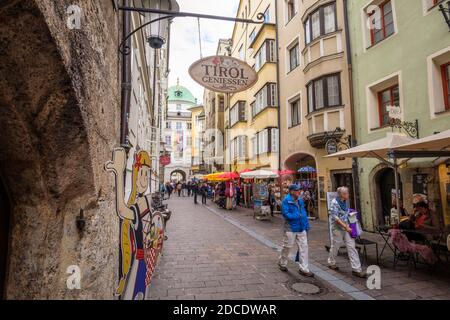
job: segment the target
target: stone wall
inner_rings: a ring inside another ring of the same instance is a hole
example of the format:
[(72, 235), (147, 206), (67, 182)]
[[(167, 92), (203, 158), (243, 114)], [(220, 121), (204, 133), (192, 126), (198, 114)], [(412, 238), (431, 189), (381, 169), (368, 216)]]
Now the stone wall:
[[(119, 13), (115, 12), (112, 1), (65, 0), (5, 0), (0, 5), (0, 129), (0, 169), (9, 192), (12, 205), (6, 299), (112, 299), (117, 281), (118, 249), (118, 219), (115, 212), (115, 198), (112, 176), (103, 170), (103, 165), (111, 156), (112, 147), (118, 145), (120, 117), (120, 70), (118, 50), (119, 26)], [(66, 270), (69, 265), (78, 265), (81, 269), (81, 290), (68, 290), (66, 286), (67, 275)], [(81, 30), (67, 28), (67, 9), (69, 5), (77, 5), (82, 9)], [(85, 209), (86, 227), (82, 232), (76, 228), (76, 218), (81, 209)]]

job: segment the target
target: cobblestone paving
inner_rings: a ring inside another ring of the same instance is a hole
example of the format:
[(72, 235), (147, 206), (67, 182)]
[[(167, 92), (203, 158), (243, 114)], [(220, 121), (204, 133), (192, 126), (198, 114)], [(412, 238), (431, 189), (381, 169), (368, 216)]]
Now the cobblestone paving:
[[(276, 264), (279, 253), (273, 247), (281, 244), (283, 219), (277, 215), (270, 221), (258, 221), (254, 219), (252, 211), (241, 208), (231, 211), (221, 210), (209, 201), (207, 206), (194, 205), (192, 198), (175, 198), (168, 202), (173, 214), (168, 226), (169, 240), (165, 242), (164, 254), (161, 259), (148, 294), (148, 299), (346, 299), (372, 297), (376, 299), (450, 299), (450, 278), (437, 270), (433, 276), (426, 270), (415, 270), (410, 278), (406, 268), (401, 266), (394, 270), (390, 261), (384, 261), (382, 269), (382, 290), (368, 290), (365, 281), (351, 276), (351, 271), (345, 253), (337, 259), (341, 268), (339, 272), (329, 270), (326, 265), (327, 252), (323, 246), (328, 243), (327, 223), (322, 222), (312, 222), (312, 229), (309, 234), (310, 256), (311, 263), (322, 276), (315, 279), (314, 283), (324, 289), (320, 295), (300, 295), (289, 289), (290, 284), (297, 282), (306, 282), (310, 280), (300, 276), (294, 263), (289, 264), (289, 273), (280, 272)], [(375, 253), (369, 248), (369, 260), (364, 265), (375, 264)], [(367, 239), (381, 241), (378, 235), (364, 234)]]
[(320, 295), (300, 295), (293, 292), (287, 287), (296, 282), (311, 281), (300, 276), (294, 264), (290, 265), (290, 272), (286, 273), (280, 272), (277, 265), (278, 252), (266, 246), (238, 228), (216, 215), (200, 204), (195, 206), (192, 198), (175, 198), (168, 202), (173, 214), (168, 226), (168, 239), (164, 245), (164, 253), (160, 261), (147, 296), (148, 299), (213, 299), (217, 300), (240, 299), (350, 299), (347, 295), (320, 281), (314, 279), (314, 283), (324, 289)]
[[(411, 277), (408, 276), (408, 269), (404, 263), (399, 264), (395, 270), (392, 267), (392, 254), (387, 247), (380, 262), (381, 272), (381, 290), (369, 290), (366, 285), (366, 281), (352, 276), (350, 266), (344, 249), (337, 260), (341, 271), (337, 272), (329, 269), (326, 264), (328, 253), (324, 246), (329, 243), (327, 223), (322, 221), (312, 221), (309, 236), (310, 263), (340, 279), (364, 293), (376, 299), (415, 300), (427, 299), (440, 300), (450, 300), (450, 271), (449, 264), (440, 264), (432, 274), (426, 266), (418, 265), (416, 270), (412, 271)], [(271, 221), (256, 221), (251, 210), (241, 208), (231, 211), (217, 209), (212, 203), (208, 202), (210, 208), (220, 212), (224, 216), (239, 222), (243, 226), (250, 228), (256, 233), (280, 245), (283, 219), (280, 215), (276, 215)], [(368, 261), (363, 261), (364, 267), (377, 264), (375, 251), (374, 247), (368, 247)], [(380, 252), (384, 244), (379, 234), (365, 233), (362, 237), (378, 242)]]

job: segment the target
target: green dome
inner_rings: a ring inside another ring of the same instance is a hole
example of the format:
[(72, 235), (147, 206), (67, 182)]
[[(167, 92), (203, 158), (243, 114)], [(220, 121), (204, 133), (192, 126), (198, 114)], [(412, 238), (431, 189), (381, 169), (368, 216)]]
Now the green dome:
[(169, 103), (178, 102), (188, 103), (194, 105), (198, 104), (195, 98), (191, 92), (186, 88), (178, 84), (175, 86), (173, 86), (168, 89), (168, 94), (169, 96), (168, 101)]

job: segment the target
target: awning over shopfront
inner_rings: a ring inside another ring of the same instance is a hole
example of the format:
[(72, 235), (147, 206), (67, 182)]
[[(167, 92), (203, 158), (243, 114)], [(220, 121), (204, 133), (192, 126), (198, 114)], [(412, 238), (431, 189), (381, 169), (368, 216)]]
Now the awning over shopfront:
[[(325, 157), (330, 158), (336, 157), (340, 158), (344, 157), (361, 158), (376, 158), (390, 166), (395, 170), (395, 189), (399, 192), (398, 170), (399, 166), (407, 162), (413, 158), (450, 157), (450, 129), (446, 131), (420, 139), (414, 139), (402, 135), (390, 133), (384, 138), (351, 148)], [(400, 208), (399, 197), (396, 197), (396, 207)], [(398, 159), (406, 159), (399, 163)]]
[[(446, 161), (450, 158), (450, 130), (446, 130), (446, 131), (413, 141), (413, 142), (402, 145), (389, 152), (388, 156), (391, 158), (410, 158), (408, 159), (417, 158), (437, 158), (441, 160)], [(439, 163), (440, 161), (435, 160), (434, 163)]]
[(415, 142), (418, 140), (402, 135), (398, 134), (388, 133), (388, 135), (384, 138), (360, 145), (356, 147), (345, 150), (339, 152), (325, 157), (326, 158), (345, 158), (343, 157), (352, 158), (378, 158), (385, 159), (389, 151), (394, 150), (400, 146)]
[[(400, 134), (388, 133), (386, 137), (381, 139), (364, 144), (327, 156), (327, 158), (337, 157), (340, 158), (346, 157), (359, 158), (376, 158), (394, 169), (396, 195), (399, 194), (399, 183), (398, 170), (399, 166), (397, 158), (393, 158), (393, 162), (389, 161), (388, 154), (400, 146), (414, 142), (417, 140)], [(398, 196), (396, 198), (396, 207), (400, 209), (400, 200)]]
[(271, 171), (265, 170), (254, 170), (256, 171), (244, 172), (246, 173), (241, 173), (241, 178), (246, 179), (265, 179), (278, 178), (279, 175), (278, 174)]
[(401, 151), (428, 151), (426, 152), (435, 151), (450, 151), (450, 130), (446, 130), (446, 131), (436, 134), (420, 139), (414, 141), (400, 146), (395, 149)]

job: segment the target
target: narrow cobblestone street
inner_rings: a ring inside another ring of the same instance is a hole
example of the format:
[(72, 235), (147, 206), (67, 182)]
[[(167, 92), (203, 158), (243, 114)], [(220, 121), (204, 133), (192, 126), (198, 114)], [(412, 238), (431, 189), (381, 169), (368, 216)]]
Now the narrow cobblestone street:
[(335, 291), (332, 287), (315, 280), (316, 285), (323, 286), (323, 293), (315, 296), (301, 296), (288, 289), (289, 283), (308, 281), (295, 272), (296, 268), (292, 266), (289, 273), (280, 272), (276, 263), (278, 252), (274, 249), (267, 246), (212, 212), (206, 207), (199, 204), (195, 206), (192, 198), (184, 198), (172, 197), (169, 204), (173, 214), (168, 226), (168, 239), (165, 243), (164, 254), (161, 259), (149, 293), (148, 299), (328, 299), (350, 299), (347, 295)]
[[(342, 271), (336, 272), (328, 269), (325, 264), (327, 253), (324, 246), (327, 242), (326, 222), (313, 222), (309, 237), (311, 270), (317, 275), (313, 281), (298, 275), (296, 265), (291, 261), (288, 274), (280, 272), (276, 263), (281, 240), (282, 220), (281, 216), (275, 216), (271, 222), (255, 221), (251, 211), (241, 208), (232, 211), (220, 210), (208, 200), (207, 206), (194, 205), (193, 198), (174, 197), (168, 201), (173, 214), (168, 226), (168, 239), (165, 243), (164, 251), (148, 294), (148, 299), (300, 299), (409, 299), (450, 299), (450, 282), (448, 278), (434, 277), (424, 270), (417, 270), (410, 278), (406, 267), (399, 267), (393, 270), (389, 261), (382, 262), (387, 267), (382, 269), (382, 290), (368, 290), (364, 280), (353, 278), (344, 253), (337, 258)], [(299, 294), (290, 288), (295, 283), (312, 283), (322, 290), (317, 294)], [(374, 238), (375, 235), (368, 234), (365, 236)], [(370, 260), (365, 265), (376, 263)]]

